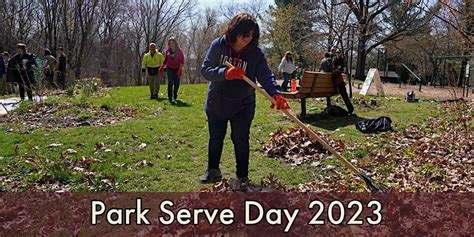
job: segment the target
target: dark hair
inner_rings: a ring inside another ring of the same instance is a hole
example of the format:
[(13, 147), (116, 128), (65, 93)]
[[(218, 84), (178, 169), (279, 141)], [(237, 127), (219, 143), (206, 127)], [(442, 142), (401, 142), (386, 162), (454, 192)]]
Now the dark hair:
[(260, 34), (259, 26), (257, 22), (255, 17), (248, 13), (240, 13), (236, 15), (229, 21), (225, 34), (227, 38), (230, 43), (235, 43), (239, 35), (248, 36), (253, 30), (253, 36), (252, 40), (249, 45), (258, 45)]
[[(293, 62), (293, 59), (292, 55), (293, 55), (291, 51), (286, 51), (286, 52), (283, 58), (286, 60), (288, 60), (292, 62)], [(291, 56), (289, 59), (288, 56)]]
[(62, 47), (58, 47), (58, 50), (63, 51), (64, 51), (64, 48)]
[(324, 58), (328, 58), (331, 57), (331, 53), (329, 52), (325, 52), (324, 56), (326, 57)]
[(46, 48), (45, 50), (44, 48), (44, 55), (46, 56), (51, 55), (51, 51), (50, 50)]

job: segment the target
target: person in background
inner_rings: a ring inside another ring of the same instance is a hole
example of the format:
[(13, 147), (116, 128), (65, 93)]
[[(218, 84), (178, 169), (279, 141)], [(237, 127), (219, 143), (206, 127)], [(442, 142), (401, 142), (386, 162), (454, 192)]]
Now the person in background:
[(35, 82), (35, 78), (34, 69), (38, 66), (36, 60), (36, 55), (27, 52), (26, 45), (22, 43), (18, 43), (16, 47), (16, 53), (9, 61), (8, 66), (8, 70), (12, 70), (14, 74), (14, 82), (18, 83), (21, 100), (25, 100), (25, 88), (29, 100), (33, 102), (33, 96), (32, 87)]
[(336, 51), (336, 55), (334, 59), (334, 68), (335, 72), (336, 70), (340, 72), (340, 73), (344, 73), (345, 69), (345, 61), (344, 57), (342, 53), (338, 48)]
[(348, 111), (348, 114), (352, 114), (354, 110), (354, 108), (348, 95), (343, 78), (342, 73), (344, 72), (345, 68), (345, 61), (342, 53), (338, 48), (336, 51), (336, 56), (333, 61), (334, 69), (332, 77), (335, 85), (345, 104)]
[(48, 88), (57, 88), (55, 81), (55, 73), (54, 73), (58, 63), (56, 59), (51, 53), (52, 52), (48, 49), (44, 49), (44, 55), (45, 61), (43, 64), (43, 73)]
[(11, 71), (9, 74), (8, 67), (8, 63), (10, 59), (10, 57), (9, 53), (5, 51), (1, 54), (5, 67), (5, 75), (4, 75), (6, 83), (6, 94), (14, 94), (15, 92), (13, 84), (14, 80), (11, 75)]
[(57, 77), (56, 75), (58, 85), (60, 89), (66, 89), (66, 68), (67, 70), (66, 61), (66, 56), (62, 47), (59, 47), (57, 53), (58, 58), (58, 62), (56, 70)]
[(334, 59), (335, 58), (337, 53), (335, 52), (337, 51), (336, 47), (331, 47), (330, 51), (330, 55), (331, 59)]
[(8, 61), (6, 63), (5, 61), (2, 52), (2, 57), (0, 57), (0, 95), (4, 95), (8, 94), (7, 89), (8, 84), (7, 82), (6, 69), (6, 65)]
[[(208, 150), (208, 162), (206, 172), (200, 177), (201, 183), (218, 182), (222, 177), (219, 167), (227, 127), (229, 120), (231, 127), (231, 138), (234, 145), (236, 160), (236, 174), (241, 186), (245, 186), (248, 182), (249, 150), (249, 142), (250, 126), (255, 114), (256, 100), (255, 90), (243, 80), (244, 74), (254, 81), (258, 81), (265, 91), (275, 99), (277, 109), (289, 109), (288, 103), (280, 93), (281, 89), (276, 82), (274, 75), (270, 70), (262, 50), (258, 46), (260, 31), (255, 17), (247, 13), (240, 13), (232, 18), (227, 25), (225, 34), (212, 42), (206, 54), (200, 72), (209, 83), (205, 108), (208, 120), (209, 137)], [(224, 64), (229, 61), (233, 66), (229, 68)]]
[(333, 71), (333, 63), (331, 57), (331, 53), (327, 52), (324, 55), (324, 59), (321, 61), (320, 66), (320, 71), (327, 73), (332, 73)]
[(293, 61), (293, 56), (291, 52), (287, 51), (281, 61), (278, 68), (279, 72), (283, 74), (284, 82), (283, 80), (282, 87), (282, 91), (288, 91), (288, 83), (290, 82), (292, 75), (295, 71), (296, 69), (295, 65)]
[(143, 59), (142, 66), (142, 73), (148, 73), (147, 77), (150, 89), (150, 99), (157, 99), (158, 97), (160, 86), (160, 80), (163, 76), (163, 67), (164, 57), (161, 53), (156, 50), (156, 43), (149, 43), (149, 52), (145, 54)]
[(182, 67), (184, 63), (184, 55), (177, 42), (173, 37), (168, 40), (168, 47), (165, 53), (165, 59), (164, 63), (166, 66), (166, 72), (168, 80), (168, 98), (170, 102), (177, 99), (180, 82), (180, 78), (183, 72)]
[[(323, 72), (328, 73), (332, 73), (333, 71), (333, 63), (332, 56), (330, 52), (325, 52), (324, 57), (320, 64), (320, 71)], [(331, 102), (330, 97), (326, 97), (327, 105), (328, 109), (331, 105)]]

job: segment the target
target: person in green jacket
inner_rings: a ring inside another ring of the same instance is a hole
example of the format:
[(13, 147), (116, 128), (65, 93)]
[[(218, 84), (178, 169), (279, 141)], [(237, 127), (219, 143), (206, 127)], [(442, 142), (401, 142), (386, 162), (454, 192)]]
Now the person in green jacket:
[(150, 89), (150, 99), (157, 99), (160, 87), (160, 81), (164, 74), (163, 69), (164, 56), (156, 50), (156, 43), (149, 43), (149, 52), (144, 55), (142, 65), (142, 72), (143, 74), (147, 73), (148, 75), (147, 77)]

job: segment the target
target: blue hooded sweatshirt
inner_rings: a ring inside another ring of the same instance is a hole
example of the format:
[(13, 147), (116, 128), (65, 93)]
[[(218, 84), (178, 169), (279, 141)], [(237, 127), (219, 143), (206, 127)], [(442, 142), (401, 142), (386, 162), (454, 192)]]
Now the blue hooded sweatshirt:
[(269, 95), (273, 96), (281, 91), (280, 86), (276, 83), (275, 78), (268, 66), (267, 62), (261, 49), (256, 45), (248, 45), (246, 49), (240, 53), (235, 53), (227, 42), (225, 35), (214, 40), (208, 50), (201, 68), (201, 73), (209, 82), (206, 105), (206, 112), (212, 112), (221, 116), (228, 117), (249, 106), (255, 107), (255, 90), (243, 80), (226, 80), (224, 75), (226, 70), (225, 61), (228, 61), (244, 70), (249, 78), (255, 82), (258, 81)]

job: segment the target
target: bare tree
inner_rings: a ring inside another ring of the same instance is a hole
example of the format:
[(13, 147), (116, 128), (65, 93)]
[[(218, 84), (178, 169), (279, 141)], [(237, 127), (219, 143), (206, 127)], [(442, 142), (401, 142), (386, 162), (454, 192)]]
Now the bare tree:
[(56, 51), (58, 42), (59, 24), (60, 24), (59, 19), (59, 12), (61, 11), (60, 7), (59, 0), (39, 0), (39, 4), (38, 17), (42, 30), (43, 28), (44, 40), (44, 47), (48, 47), (54, 53)]
[(62, 23), (63, 27), (63, 33), (65, 38), (67, 51), (69, 54), (69, 64), (74, 71), (74, 75), (77, 80), (81, 77), (82, 67), (90, 51), (91, 53), (91, 47), (86, 47), (91, 45), (92, 39), (97, 33), (97, 21), (96, 16), (99, 0), (68, 0), (62, 1), (63, 7)]
[(116, 63), (112, 66), (110, 62), (116, 61), (118, 54), (123, 54), (123, 51), (114, 50), (115, 43), (120, 33), (120, 30), (125, 21), (125, 14), (126, 0), (102, 0), (99, 7), (100, 11), (99, 18), (99, 24), (98, 33), (100, 44), (100, 59), (99, 66), (100, 64), (99, 75), (103, 82), (107, 85), (112, 85), (111, 77), (114, 76), (116, 82), (118, 74), (114, 74), (113, 71), (117, 70)]
[(34, 19), (37, 6), (34, 1), (26, 0), (5, 0), (0, 2), (0, 26), (1, 24), (0, 33), (5, 36), (0, 38), (0, 45), (5, 45), (8, 49), (12, 50), (17, 42), (23, 42), (30, 45), (34, 39), (35, 27), (33, 19)]
[(157, 43), (159, 47), (163, 47), (167, 36), (174, 32), (179, 24), (183, 23), (185, 19), (185, 14), (188, 9), (192, 7), (192, 0), (133, 0), (138, 7), (138, 18), (140, 22), (141, 29), (144, 33), (145, 41), (147, 44), (153, 41)]
[(355, 1), (351, 0), (345, 0), (336, 4), (346, 4), (351, 10), (357, 20), (358, 40), (357, 55), (356, 78), (361, 79), (364, 77), (365, 66), (367, 54), (379, 46), (391, 41), (396, 40), (405, 35), (411, 35), (416, 33), (419, 26), (428, 23), (430, 18), (424, 18), (423, 11), (405, 3), (403, 0), (379, 1), (359, 0)]
[(191, 11), (188, 17), (189, 21), (188, 29), (184, 36), (185, 42), (184, 46), (187, 53), (185, 62), (187, 70), (186, 71), (186, 75), (190, 83), (196, 83), (204, 81), (200, 74), (200, 68), (208, 48), (212, 41), (220, 35), (219, 33), (220, 25), (218, 21), (218, 16), (216, 10), (206, 8), (202, 14), (199, 10), (197, 12)]
[(355, 21), (351, 11), (346, 5), (342, 4), (338, 4), (336, 0), (319, 0), (319, 5), (315, 10), (316, 17), (315, 26), (319, 31), (327, 36), (327, 44), (325, 45), (328, 51), (329, 51), (332, 46), (338, 46), (343, 52), (345, 48), (344, 43), (344, 38), (349, 29), (350, 24)]
[(441, 0), (436, 2), (434, 5), (429, 5), (432, 3), (429, 1), (417, 1), (417, 5), (419, 9), (428, 12), (433, 15), (438, 19), (442, 21), (457, 31), (467, 44), (474, 45), (473, 39), (474, 23), (474, 3), (470, 0)]
[(241, 12), (247, 12), (251, 14), (257, 18), (258, 19), (262, 19), (268, 6), (264, 5), (266, 1), (262, 0), (256, 0), (249, 3), (235, 3), (237, 2), (233, 0), (229, 1), (228, 0), (224, 1), (220, 1), (219, 6), (219, 10), (221, 14), (224, 19), (222, 20), (226, 21), (230, 19), (238, 13)]

